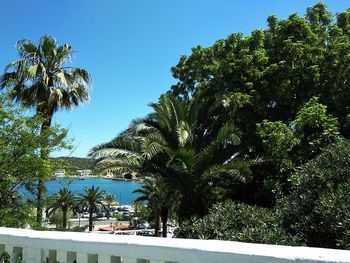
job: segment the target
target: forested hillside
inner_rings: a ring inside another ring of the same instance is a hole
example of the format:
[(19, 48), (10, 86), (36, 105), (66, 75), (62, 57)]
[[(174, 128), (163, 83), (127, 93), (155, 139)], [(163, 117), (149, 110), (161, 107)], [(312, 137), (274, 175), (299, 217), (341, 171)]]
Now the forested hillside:
[(94, 168), (94, 160), (93, 160), (89, 158), (73, 157), (57, 157), (59, 158), (55, 158), (61, 162), (62, 160), (65, 167), (66, 165), (68, 168), (68, 170), (75, 171), (73, 170), (88, 169), (93, 170)]

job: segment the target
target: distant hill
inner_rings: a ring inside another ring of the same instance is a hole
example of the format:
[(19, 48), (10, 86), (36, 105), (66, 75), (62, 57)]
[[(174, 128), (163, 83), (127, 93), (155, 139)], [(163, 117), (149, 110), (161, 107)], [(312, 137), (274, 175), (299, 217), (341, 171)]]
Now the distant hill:
[(89, 158), (73, 157), (59, 157), (54, 159), (61, 161), (66, 165), (63, 166), (67, 166), (68, 170), (72, 171), (85, 169), (94, 170), (94, 160)]

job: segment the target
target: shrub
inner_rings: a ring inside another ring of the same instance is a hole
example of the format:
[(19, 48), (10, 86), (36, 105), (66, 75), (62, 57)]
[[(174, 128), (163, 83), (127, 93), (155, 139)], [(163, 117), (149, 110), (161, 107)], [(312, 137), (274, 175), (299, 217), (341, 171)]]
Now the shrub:
[(190, 238), (228, 240), (246, 242), (271, 244), (292, 245), (301, 245), (300, 239), (297, 236), (287, 235), (280, 225), (279, 222), (274, 210), (267, 208), (262, 208), (234, 202), (229, 200), (223, 203), (216, 204), (210, 211), (208, 215), (198, 220), (193, 219), (191, 222), (187, 222), (181, 225), (180, 230), (180, 236), (184, 236)]
[(84, 232), (87, 228), (87, 226), (85, 225), (81, 226), (75, 226), (71, 228), (55, 227), (57, 228), (50, 228), (42, 226), (38, 226), (32, 227), (32, 229), (42, 231), (53, 231), (70, 232)]
[(350, 249), (350, 186), (350, 141), (344, 140), (325, 149), (322, 154), (310, 161), (292, 176), (292, 193), (287, 197), (281, 200), (278, 206), (281, 212), (282, 218), (282, 225), (287, 232), (291, 234), (297, 234), (303, 237), (307, 246)]

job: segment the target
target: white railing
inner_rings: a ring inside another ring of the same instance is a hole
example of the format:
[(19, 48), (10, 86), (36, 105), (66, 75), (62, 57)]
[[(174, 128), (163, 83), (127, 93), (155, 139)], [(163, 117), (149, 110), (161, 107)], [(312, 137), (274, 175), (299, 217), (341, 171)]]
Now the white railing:
[(22, 257), (25, 263), (57, 262), (64, 263), (70, 263), (74, 262), (81, 263), (115, 263), (119, 262), (126, 263), (156, 262), (211, 263), (247, 263), (308, 262), (350, 262), (350, 251), (315, 248), (268, 245), (224, 241), (208, 240), (174, 239), (134, 236), (119, 236), (103, 234), (63, 232), (35, 231), (26, 229), (0, 228), (0, 254), (6, 251), (10, 257), (10, 262), (17, 262), (18, 257)]

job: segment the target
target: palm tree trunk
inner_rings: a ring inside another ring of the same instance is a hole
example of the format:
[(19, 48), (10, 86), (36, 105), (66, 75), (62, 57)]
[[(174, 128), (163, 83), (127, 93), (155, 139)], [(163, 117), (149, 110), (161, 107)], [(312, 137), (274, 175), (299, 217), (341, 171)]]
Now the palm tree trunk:
[(62, 224), (63, 228), (66, 228), (67, 226), (67, 209), (62, 209)]
[(160, 218), (158, 209), (156, 207), (154, 214), (155, 212), (155, 236), (157, 237), (159, 236), (159, 232)]
[(89, 211), (89, 231), (92, 231), (93, 223), (93, 209), (90, 208)]
[[(45, 118), (42, 124), (40, 132), (40, 136), (43, 138), (41, 148), (40, 156), (43, 160), (47, 160), (48, 158), (49, 153), (47, 148), (48, 144), (48, 139), (47, 134), (45, 134), (51, 125), (53, 115), (53, 111), (51, 112), (45, 116), (45, 114), (39, 113), (42, 117), (46, 117)], [(41, 224), (42, 220), (43, 210), (43, 194), (45, 190), (44, 182), (45, 174), (39, 174), (37, 189), (37, 215), (36, 219), (37, 223)]]
[(161, 210), (162, 226), (162, 235), (163, 237), (167, 237), (167, 229), (168, 213), (168, 209), (166, 207), (162, 207)]
[(110, 207), (109, 207), (105, 210), (107, 210), (106, 213), (107, 220), (109, 220), (110, 214)]

